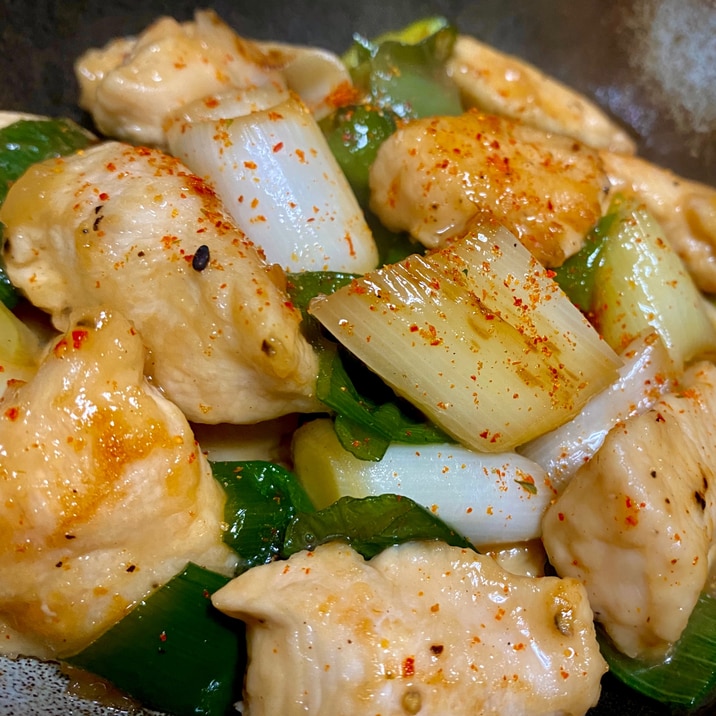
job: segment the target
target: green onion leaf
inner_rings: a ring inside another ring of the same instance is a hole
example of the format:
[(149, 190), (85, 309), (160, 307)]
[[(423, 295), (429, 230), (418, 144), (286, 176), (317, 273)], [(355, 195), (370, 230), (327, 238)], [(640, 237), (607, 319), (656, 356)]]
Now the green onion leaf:
[(0, 130), (0, 204), (4, 201), (11, 184), (17, 179), (33, 164), (46, 159), (67, 155), (87, 146), (94, 140), (89, 133), (70, 120), (66, 119), (43, 119), (41, 120), (19, 120)]
[(457, 37), (457, 29), (443, 18), (434, 18), (418, 26), (412, 26), (403, 31), (383, 36), (372, 42), (358, 35), (354, 36), (354, 45), (346, 55), (345, 60), (349, 66), (355, 86), (364, 92), (368, 104), (390, 111), (402, 118), (411, 118), (442, 115), (458, 115), (463, 111), (458, 88), (447, 75), (445, 64), (451, 53)]
[(680, 639), (673, 647), (665, 663), (652, 664), (628, 657), (616, 650), (609, 639), (599, 630), (600, 644), (602, 652), (609, 665), (611, 673), (627, 685), (640, 693), (658, 701), (680, 707), (696, 708), (713, 701), (716, 697), (716, 599), (702, 594)]
[[(391, 441), (413, 444), (453, 442), (444, 432), (418, 414), (404, 401), (400, 401), (391, 390), (363, 367), (356, 365), (362, 371), (360, 383), (362, 391), (358, 391), (346, 368), (339, 351), (327, 346), (320, 354), (320, 370), (317, 385), (317, 397), (336, 413), (336, 432), (344, 448), (360, 459), (377, 461), (381, 459)], [(368, 397), (366, 388), (372, 383), (383, 391), (377, 400)], [(411, 413), (416, 413), (416, 417), (411, 417)]]
[(307, 494), (296, 477), (286, 469), (273, 463), (260, 461), (214, 462), (212, 468), (215, 477), (223, 487), (227, 496), (224, 514), (228, 527), (223, 540), (237, 552), (242, 561), (240, 568), (244, 569), (268, 562), (279, 553), (283, 543), (285, 529), (297, 512), (310, 513), (314, 508)]
[(240, 699), (244, 668), (244, 631), (242, 623), (224, 616), (211, 605), (210, 595), (228, 582), (228, 578), (189, 563), (185, 570), (137, 606), (125, 617), (85, 650), (66, 660), (71, 664), (103, 677), (138, 700), (147, 707), (180, 716), (203, 715), (217, 716), (228, 712), (233, 703)]
[(304, 549), (313, 550), (317, 545), (336, 540), (345, 541), (368, 560), (387, 547), (413, 540), (441, 540), (451, 545), (471, 549), (475, 549), (466, 539), (449, 528), (436, 516), (407, 497), (390, 494), (360, 498), (344, 497), (325, 509), (309, 514), (300, 514), (288, 525), (283, 551), (285, 557)]
[(390, 111), (366, 105), (353, 105), (339, 108), (328, 117), (319, 122), (329, 146), (350, 184), (361, 206), (366, 207), (369, 199), (369, 170), (383, 141), (393, 134), (396, 128), (395, 119)]
[(357, 374), (362, 390), (358, 391), (346, 367), (343, 357), (334, 344), (322, 339), (320, 324), (307, 313), (307, 307), (312, 298), (319, 295), (329, 295), (349, 283), (356, 275), (337, 272), (302, 272), (288, 274), (287, 289), (292, 301), (304, 315), (307, 335), (320, 352), (320, 369), (316, 395), (326, 406), (335, 412), (335, 430), (344, 448), (363, 460), (380, 460), (391, 441), (419, 444), (451, 441), (444, 433), (418, 415), (411, 417), (412, 407), (400, 401), (386, 385), (354, 360), (352, 374)]
[(287, 292), (292, 302), (301, 312), (304, 319), (308, 318), (307, 308), (311, 299), (318, 295), (329, 295), (339, 288), (349, 283), (357, 275), (351, 273), (324, 271), (305, 271), (296, 273), (287, 273)]
[(604, 245), (616, 217), (616, 213), (607, 213), (598, 223), (586, 238), (584, 246), (575, 254), (570, 257), (559, 267), (554, 269), (556, 281), (574, 304), (586, 314), (592, 307), (596, 272), (602, 261)]

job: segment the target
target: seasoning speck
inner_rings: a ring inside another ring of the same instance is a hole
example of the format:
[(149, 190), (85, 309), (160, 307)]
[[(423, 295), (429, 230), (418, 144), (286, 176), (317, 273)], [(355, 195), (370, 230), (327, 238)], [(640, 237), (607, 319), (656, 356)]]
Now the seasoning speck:
[(192, 260), (192, 268), (196, 271), (203, 271), (208, 266), (210, 258), (210, 253), (208, 245), (200, 245), (197, 249)]

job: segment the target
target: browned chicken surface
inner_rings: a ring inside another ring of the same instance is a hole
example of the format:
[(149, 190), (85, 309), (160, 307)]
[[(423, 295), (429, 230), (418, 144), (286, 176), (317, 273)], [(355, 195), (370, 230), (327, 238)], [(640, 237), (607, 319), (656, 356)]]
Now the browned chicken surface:
[(597, 153), (572, 139), (544, 132), (497, 116), (468, 112), (460, 116), (429, 118), (410, 122), (384, 142), (370, 171), (371, 207), (390, 229), (407, 231), (427, 247), (439, 246), (448, 238), (460, 235), (473, 220), (480, 217), (492, 218), (512, 231), (537, 259), (548, 267), (557, 266), (582, 247), (585, 235), (602, 215), (608, 182)]

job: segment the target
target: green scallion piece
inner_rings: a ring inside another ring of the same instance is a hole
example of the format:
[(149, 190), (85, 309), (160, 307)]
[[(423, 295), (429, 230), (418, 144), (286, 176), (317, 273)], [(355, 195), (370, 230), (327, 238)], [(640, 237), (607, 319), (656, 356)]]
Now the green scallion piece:
[(451, 545), (474, 550), (470, 542), (450, 528), (436, 516), (409, 498), (392, 494), (384, 494), (362, 498), (343, 497), (325, 509), (309, 514), (299, 514), (288, 526), (282, 553), (287, 557), (303, 549), (313, 549), (320, 544), (337, 540), (345, 541), (368, 560), (387, 547), (413, 540), (441, 540)]
[(125, 617), (86, 649), (66, 660), (72, 665), (103, 677), (147, 707), (178, 716), (221, 716), (229, 712), (233, 703), (240, 699), (245, 665), (245, 648), (243, 623), (225, 616), (212, 606), (210, 596), (227, 582), (227, 578), (190, 563), (184, 571), (138, 605)]
[(632, 689), (655, 700), (675, 707), (702, 708), (716, 700), (716, 599), (703, 594), (699, 599), (680, 640), (676, 643), (665, 661), (653, 664), (630, 658), (619, 652), (604, 634), (600, 632), (600, 646), (612, 674)]

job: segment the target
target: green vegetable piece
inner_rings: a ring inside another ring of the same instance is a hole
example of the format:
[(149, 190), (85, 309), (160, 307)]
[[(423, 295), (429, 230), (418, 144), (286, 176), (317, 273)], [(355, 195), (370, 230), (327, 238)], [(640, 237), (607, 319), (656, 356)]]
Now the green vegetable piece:
[(372, 211), (365, 208), (364, 212), (366, 220), (370, 228), (379, 253), (379, 261), (381, 265), (387, 265), (399, 262), (413, 254), (423, 254), (428, 250), (416, 241), (412, 239), (407, 232), (396, 233), (386, 228)]
[(287, 292), (292, 302), (301, 312), (304, 318), (309, 318), (307, 309), (311, 299), (320, 294), (329, 295), (341, 287), (348, 284), (358, 274), (326, 271), (305, 271), (303, 272), (287, 274)]
[(0, 130), (0, 204), (4, 201), (11, 184), (17, 179), (33, 164), (54, 157), (65, 156), (85, 147), (94, 141), (91, 135), (75, 123), (67, 119), (41, 119), (39, 120), (20, 120)]
[(449, 26), (447, 19), (441, 16), (430, 16), (416, 21), (401, 29), (384, 33), (375, 38), (371, 41), (358, 34), (354, 35), (354, 44), (344, 55), (342, 59), (344, 63), (349, 69), (353, 69), (384, 41), (393, 41), (405, 44), (416, 44), (421, 42), (445, 27)]
[[(463, 112), (459, 91), (446, 73), (445, 64), (451, 53), (457, 37), (457, 29), (441, 17), (424, 25), (431, 32), (425, 36), (422, 30), (410, 30), (388, 35), (374, 43), (358, 35), (354, 36), (354, 44), (347, 56), (354, 84), (366, 95), (368, 104), (390, 111), (402, 118), (413, 118), (440, 115), (457, 115)], [(411, 42), (414, 36), (420, 38), (415, 42)]]
[(359, 105), (340, 108), (321, 122), (321, 127), (331, 150), (349, 182), (360, 204), (365, 207), (368, 203), (369, 195), (368, 179), (370, 168), (382, 143), (395, 132), (396, 122), (391, 112), (366, 105)]
[(367, 560), (388, 547), (414, 540), (441, 540), (451, 545), (474, 550), (470, 542), (445, 525), (440, 519), (407, 497), (390, 494), (361, 498), (343, 497), (325, 509), (309, 514), (299, 514), (288, 527), (282, 553), (287, 557), (303, 549), (311, 550), (324, 543), (339, 540), (347, 542)]
[[(409, 406), (399, 403), (394, 393), (377, 378), (363, 369), (361, 384), (364, 394), (358, 391), (343, 362), (339, 351), (332, 347), (326, 347), (320, 354), (320, 366), (317, 390), (318, 399), (336, 413), (336, 432), (343, 447), (360, 459), (377, 461), (382, 458), (388, 445), (392, 441), (414, 444), (455, 442), (441, 430), (423, 418), (412, 418), (407, 411)], [(365, 388), (371, 378), (383, 392), (379, 402), (366, 396)]]
[(241, 622), (226, 617), (212, 606), (209, 596), (227, 582), (227, 578), (190, 563), (186, 569), (149, 597), (141, 602), (125, 617), (86, 649), (67, 660), (71, 664), (101, 676), (132, 696), (147, 707), (180, 716), (205, 715), (218, 716), (229, 713), (233, 704), (240, 698), (245, 664), (244, 628)]
[(652, 664), (632, 659), (617, 651), (609, 639), (599, 629), (600, 647), (613, 675), (633, 689), (655, 700), (677, 707), (697, 708), (716, 700), (716, 599), (702, 594), (680, 639), (673, 647), (665, 663)]
[(224, 513), (228, 527), (223, 540), (237, 552), (241, 559), (240, 571), (267, 562), (279, 554), (283, 542), (285, 528), (298, 512), (310, 513), (314, 508), (307, 494), (296, 477), (281, 466), (265, 461), (246, 461), (242, 462), (212, 462), (214, 476), (224, 488), (227, 498)]
[(577, 253), (570, 257), (559, 267), (555, 269), (555, 280), (570, 299), (580, 310), (586, 313), (591, 309), (595, 287), (595, 277), (597, 268), (601, 265), (605, 242), (613, 224), (616, 219), (616, 213), (607, 213), (598, 223), (586, 238), (585, 244)]

